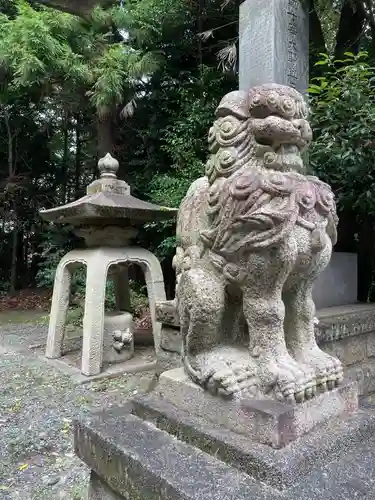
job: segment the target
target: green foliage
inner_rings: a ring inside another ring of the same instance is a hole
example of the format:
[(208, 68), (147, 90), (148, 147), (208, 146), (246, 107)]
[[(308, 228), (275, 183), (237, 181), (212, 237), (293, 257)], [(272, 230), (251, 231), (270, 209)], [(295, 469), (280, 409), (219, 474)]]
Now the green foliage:
[(314, 171), (323, 179), (332, 184), (337, 196), (339, 209), (354, 211), (361, 220), (365, 214), (375, 215), (375, 84), (374, 69), (369, 63), (367, 54), (362, 52), (357, 55), (346, 53), (344, 60), (336, 61), (325, 55), (316, 63), (324, 68), (324, 77), (315, 79), (310, 86), (314, 139), (310, 154), (310, 164)]
[[(77, 239), (71, 231), (72, 228), (68, 226), (64, 226), (59, 228), (53, 225), (45, 228), (39, 248), (41, 259), (38, 268), (38, 272), (36, 278), (38, 287), (50, 289), (53, 287), (56, 269), (59, 262), (63, 256), (77, 246)], [(85, 281), (79, 273), (75, 273), (75, 279), (73, 285), (73, 290), (83, 286)]]
[(149, 53), (143, 55), (140, 51), (136, 51), (124, 43), (118, 43), (108, 47), (106, 51), (99, 57), (93, 70), (94, 84), (91, 91), (87, 92), (98, 111), (100, 116), (109, 114), (114, 107), (122, 103), (125, 95), (129, 92), (129, 88), (133, 79), (144, 77), (153, 72), (157, 69), (160, 62), (157, 57)]
[[(223, 94), (223, 89), (230, 79), (215, 69), (205, 66), (201, 66), (199, 75), (193, 75), (186, 72), (184, 76), (189, 83), (182, 87), (174, 88), (173, 79), (165, 79), (164, 84), (169, 90), (168, 96), (169, 104), (173, 111), (165, 128), (160, 130), (161, 144), (161, 151), (165, 153), (170, 165), (167, 172), (157, 171), (153, 176), (150, 182), (150, 197), (159, 204), (178, 207), (192, 182), (203, 175), (208, 152), (207, 145), (207, 133), (213, 122), (215, 110)], [(156, 249), (159, 259), (171, 256), (175, 247), (175, 221), (164, 223), (157, 223), (153, 222), (146, 225), (147, 230), (157, 232), (164, 237)]]
[(9, 18), (5, 15), (0, 15), (0, 65), (9, 73), (12, 87), (19, 88), (47, 84), (50, 80), (70, 78), (75, 81), (90, 81), (90, 72), (81, 55), (74, 52), (68, 42), (69, 38), (73, 36), (75, 30), (77, 30), (78, 20), (72, 16), (47, 10), (36, 11), (26, 2), (21, 0), (17, 3), (18, 15), (14, 18)]
[(44, 87), (56, 84), (63, 87), (78, 86), (83, 87), (101, 116), (107, 114), (125, 99), (137, 80), (154, 72), (160, 65), (160, 52), (144, 52), (137, 50), (126, 42), (115, 40), (112, 28), (117, 26), (119, 7), (107, 12), (97, 8), (92, 15), (92, 24), (70, 15), (43, 8), (36, 10), (24, 0), (17, 0), (18, 15), (12, 18), (0, 13), (0, 65), (8, 76), (10, 88), (22, 90), (33, 86)]

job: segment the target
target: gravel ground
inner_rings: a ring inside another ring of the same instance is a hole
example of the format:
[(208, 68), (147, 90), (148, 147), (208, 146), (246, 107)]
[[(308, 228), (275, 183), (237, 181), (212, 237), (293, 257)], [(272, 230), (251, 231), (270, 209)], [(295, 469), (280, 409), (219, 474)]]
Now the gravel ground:
[(82, 500), (86, 498), (88, 470), (73, 453), (71, 426), (72, 419), (83, 413), (123, 403), (132, 394), (147, 391), (153, 377), (153, 373), (121, 376), (115, 379), (99, 381), (82, 385), (75, 384), (69, 375), (62, 374), (51, 366), (27, 346), (39, 338), (46, 340), (46, 326), (1, 324), (0, 338), (0, 499), (42, 500), (47, 499)]

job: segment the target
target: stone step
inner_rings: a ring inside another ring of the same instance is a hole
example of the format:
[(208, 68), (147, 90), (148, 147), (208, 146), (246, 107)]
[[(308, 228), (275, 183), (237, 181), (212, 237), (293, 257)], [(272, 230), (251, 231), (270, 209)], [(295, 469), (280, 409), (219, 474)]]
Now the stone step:
[(361, 498), (374, 498), (373, 464), (375, 460), (374, 434), (375, 428), (375, 417), (365, 411), (360, 411), (345, 420), (335, 419), (279, 451), (262, 445), (222, 427), (210, 425), (162, 400), (155, 393), (144, 396), (140, 396), (123, 406), (82, 417), (74, 423), (74, 442), (76, 454), (92, 469), (88, 500), (251, 500), (307, 500), (347, 498), (356, 498), (362, 493)]

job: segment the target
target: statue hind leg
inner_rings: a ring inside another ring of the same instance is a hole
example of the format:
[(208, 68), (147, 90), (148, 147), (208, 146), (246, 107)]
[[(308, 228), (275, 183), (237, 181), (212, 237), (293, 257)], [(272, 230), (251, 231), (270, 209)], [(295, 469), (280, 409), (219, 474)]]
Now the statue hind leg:
[(264, 252), (251, 255), (249, 261), (249, 272), (246, 282), (243, 287), (244, 292), (243, 301), (244, 312), (248, 325), (250, 342), (249, 347), (250, 353), (258, 364), (258, 373), (263, 390), (266, 394), (273, 393), (279, 400), (286, 400), (292, 403), (302, 401), (310, 395), (310, 389), (314, 382), (314, 373), (312, 369), (297, 362), (290, 356), (286, 346), (284, 332), (284, 305), (282, 299), (282, 288), (293, 266), (296, 255), (296, 244), (291, 238), (280, 248), (274, 248)]
[(313, 285), (316, 278), (329, 262), (331, 254), (331, 243), (327, 236), (326, 243), (321, 252), (309, 256), (305, 270), (297, 268), (295, 274), (292, 274), (286, 283), (283, 292), (283, 298), (285, 305), (286, 313), (284, 326), (287, 345), (290, 353), (297, 361), (311, 366), (315, 372), (318, 386), (321, 390), (332, 389), (343, 380), (343, 369), (340, 361), (324, 352), (318, 347), (315, 337), (314, 328), (315, 307), (312, 295)]

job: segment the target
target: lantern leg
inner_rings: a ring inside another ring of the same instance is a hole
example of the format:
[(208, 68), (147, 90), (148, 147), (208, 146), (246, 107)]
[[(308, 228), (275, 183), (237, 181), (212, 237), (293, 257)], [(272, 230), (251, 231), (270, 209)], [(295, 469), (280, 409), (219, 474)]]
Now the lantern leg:
[(67, 254), (60, 262), (56, 270), (50, 316), (49, 326), (45, 356), (51, 359), (62, 357), (62, 347), (67, 313), (69, 305), (70, 292), (72, 273), (69, 265), (72, 261)]
[(99, 254), (95, 253), (88, 258), (87, 269), (85, 303), (85, 308), (83, 322), (83, 334), (82, 361), (81, 370), (84, 375), (89, 376), (98, 375), (101, 371), (102, 367), (103, 349), (104, 313), (105, 303), (105, 294), (108, 264), (103, 253)]

